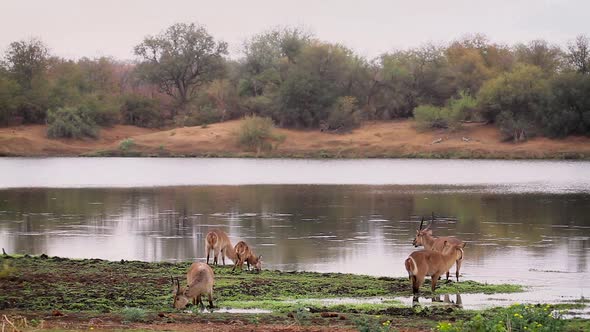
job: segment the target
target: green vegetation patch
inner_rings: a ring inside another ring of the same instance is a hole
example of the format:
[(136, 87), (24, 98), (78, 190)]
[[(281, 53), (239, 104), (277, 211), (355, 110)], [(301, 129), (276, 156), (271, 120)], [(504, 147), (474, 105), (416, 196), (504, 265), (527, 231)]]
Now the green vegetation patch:
[[(13, 272), (4, 277), (0, 287), (0, 309), (47, 310), (65, 310), (111, 312), (125, 308), (139, 308), (155, 310), (171, 310), (171, 275), (183, 281), (190, 262), (174, 264), (166, 262), (156, 263), (123, 260), (115, 262), (96, 259), (74, 260), (42, 255), (37, 257), (26, 256), (1, 258), (0, 266), (9, 265)], [(263, 271), (259, 274), (247, 272), (235, 273), (228, 267), (214, 267), (216, 278), (214, 296), (217, 306), (246, 307), (247, 303), (260, 303), (260, 308), (283, 309), (288, 306), (277, 301), (300, 299), (314, 299), (342, 297), (409, 296), (411, 291), (407, 278), (377, 278), (369, 276), (334, 273)], [(487, 285), (466, 281), (459, 283), (442, 283), (441, 291), (455, 293), (489, 293), (521, 291), (522, 287), (513, 285)], [(239, 304), (240, 301), (258, 301)], [(429, 293), (426, 285), (422, 291)], [(291, 306), (298, 306), (295, 301)]]

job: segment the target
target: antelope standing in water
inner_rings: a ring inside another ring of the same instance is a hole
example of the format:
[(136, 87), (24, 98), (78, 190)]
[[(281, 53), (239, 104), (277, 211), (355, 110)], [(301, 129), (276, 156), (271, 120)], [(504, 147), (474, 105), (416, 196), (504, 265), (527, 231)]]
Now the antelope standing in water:
[(232, 271), (239, 266), (241, 272), (243, 265), (246, 261), (248, 270), (250, 270), (250, 265), (253, 265), (256, 271), (260, 273), (261, 267), (261, 260), (262, 256), (257, 257), (254, 253), (244, 241), (239, 241), (234, 248), (237, 258), (234, 267)]
[(447, 241), (443, 241), (443, 251), (441, 252), (426, 249), (413, 252), (409, 256), (405, 261), (405, 267), (408, 272), (412, 285), (414, 297), (416, 298), (420, 288), (423, 284), (426, 276), (431, 276), (431, 288), (434, 293), (438, 279), (443, 273), (447, 272), (456, 261), (463, 258), (463, 249), (466, 244), (456, 245), (451, 244)]
[(218, 257), (221, 253), (222, 264), (225, 265), (225, 257), (229, 258), (234, 262), (236, 262), (236, 256), (234, 248), (231, 243), (229, 238), (225, 232), (219, 229), (213, 229), (206, 234), (206, 240), (207, 264), (209, 264), (210, 252), (213, 251), (214, 253), (213, 264), (218, 265)]
[[(429, 250), (433, 250), (438, 252), (442, 252), (445, 241), (452, 245), (464, 246), (464, 242), (454, 237), (434, 237), (431, 228), (434, 222), (434, 213), (432, 216), (431, 223), (424, 229), (422, 229), (424, 221), (424, 218), (422, 218), (419, 229), (416, 232), (416, 236), (414, 240), (413, 239), (413, 244), (415, 247), (424, 246), (425, 249)], [(461, 258), (456, 260), (456, 275), (457, 283), (459, 280), (460, 269), (463, 259), (463, 255), (461, 255)], [(450, 274), (447, 269), (446, 274), (447, 281)]]
[(204, 309), (204, 304), (201, 296), (207, 295), (210, 308), (214, 307), (212, 302), (214, 281), (214, 272), (208, 264), (198, 262), (194, 262), (187, 273), (187, 287), (181, 287), (178, 279), (172, 280), (174, 288), (173, 289), (174, 300), (173, 305), (175, 309), (184, 309), (191, 299), (195, 305), (201, 305), (201, 308)]

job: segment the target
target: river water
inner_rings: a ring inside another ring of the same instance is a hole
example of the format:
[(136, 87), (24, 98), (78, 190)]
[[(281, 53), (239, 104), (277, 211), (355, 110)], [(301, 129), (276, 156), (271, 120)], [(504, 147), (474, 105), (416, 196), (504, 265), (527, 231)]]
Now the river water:
[(407, 275), (403, 262), (414, 249), (411, 243), (421, 216), (429, 218), (432, 212), (439, 218), (433, 227), (435, 235), (456, 235), (467, 242), (462, 270), (463, 278), (481, 282), (522, 284), (529, 287), (529, 292), (510, 295), (461, 295), (461, 302), (468, 308), (524, 301), (535, 302), (573, 301), (589, 294), (587, 282), (590, 278), (590, 162), (540, 161), (387, 160), (264, 160), (246, 159), (48, 158), (44, 159), (2, 158), (0, 162), (0, 246), (10, 253), (45, 254), (78, 258), (131, 259), (154, 261), (204, 260), (204, 236), (210, 228), (219, 227), (227, 231), (233, 242), (244, 240), (263, 256), (264, 268), (351, 273), (400, 277)]

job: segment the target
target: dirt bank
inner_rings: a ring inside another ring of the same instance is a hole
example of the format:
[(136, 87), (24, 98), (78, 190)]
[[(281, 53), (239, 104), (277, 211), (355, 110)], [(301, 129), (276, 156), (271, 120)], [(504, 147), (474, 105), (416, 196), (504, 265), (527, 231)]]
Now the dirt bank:
[[(111, 128), (101, 129), (99, 140), (48, 139), (45, 134), (47, 127), (39, 125), (0, 128), (0, 156), (114, 156), (121, 155), (144, 156), (179, 156), (268, 157), (353, 158), (384, 158), (407, 157), (442, 158), (555, 159), (590, 159), (590, 137), (570, 137), (563, 139), (534, 138), (524, 143), (517, 144), (502, 141), (500, 133), (494, 126), (479, 124), (466, 124), (462, 130), (455, 132), (443, 130), (421, 132), (416, 130), (412, 120), (367, 123), (350, 133), (342, 134), (323, 133), (316, 130), (299, 130), (277, 129), (278, 133), (285, 136), (284, 142), (271, 152), (260, 155), (237, 146), (237, 134), (241, 121), (235, 120), (202, 127), (187, 127), (168, 130), (157, 130), (118, 125)], [(123, 152), (118, 145), (124, 138), (131, 138), (135, 145)]]

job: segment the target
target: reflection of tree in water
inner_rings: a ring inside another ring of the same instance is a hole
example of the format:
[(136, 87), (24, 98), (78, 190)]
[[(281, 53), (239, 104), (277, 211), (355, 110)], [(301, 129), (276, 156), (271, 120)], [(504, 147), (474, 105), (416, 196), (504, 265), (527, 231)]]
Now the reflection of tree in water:
[[(456, 217), (458, 222), (442, 222), (435, 225), (435, 235), (456, 234), (468, 241), (468, 257), (471, 262), (476, 262), (507, 247), (514, 246), (527, 255), (552, 255), (558, 246), (567, 254), (571, 271), (586, 271), (590, 228), (571, 228), (590, 226), (590, 221), (585, 218), (590, 208), (590, 195), (512, 194), (499, 194), (475, 192), (447, 192), (428, 187), (352, 186), (288, 185), (262, 186), (222, 186), (108, 189), (17, 189), (0, 191), (1, 219), (19, 222), (0, 222), (0, 235), (10, 252), (48, 253), (53, 248), (60, 248), (60, 254), (76, 257), (83, 253), (95, 257), (130, 258), (149, 260), (192, 259), (204, 257), (204, 235), (211, 227), (220, 227), (226, 230), (234, 242), (245, 239), (268, 262), (278, 266), (285, 264), (294, 267), (315, 264), (358, 264), (366, 259), (371, 264), (383, 264), (383, 257), (400, 250), (411, 251), (410, 242), (418, 222), (408, 222), (413, 216), (434, 214)], [(79, 250), (66, 250), (68, 245), (78, 246)], [(40, 231), (42, 236), (24, 235)]]

